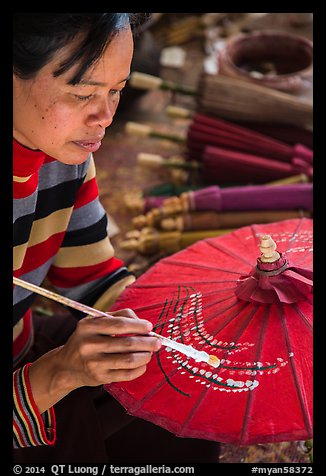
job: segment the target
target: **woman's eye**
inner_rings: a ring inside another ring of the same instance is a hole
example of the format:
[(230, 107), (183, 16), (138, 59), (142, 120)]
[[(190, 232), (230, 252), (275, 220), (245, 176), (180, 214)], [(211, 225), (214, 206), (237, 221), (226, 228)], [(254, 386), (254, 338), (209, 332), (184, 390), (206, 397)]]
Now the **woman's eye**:
[(75, 95), (76, 98), (81, 101), (86, 101), (92, 98), (92, 95), (85, 96)]
[(110, 95), (113, 96), (119, 96), (123, 93), (122, 92), (121, 90), (112, 89), (111, 91), (110, 89)]

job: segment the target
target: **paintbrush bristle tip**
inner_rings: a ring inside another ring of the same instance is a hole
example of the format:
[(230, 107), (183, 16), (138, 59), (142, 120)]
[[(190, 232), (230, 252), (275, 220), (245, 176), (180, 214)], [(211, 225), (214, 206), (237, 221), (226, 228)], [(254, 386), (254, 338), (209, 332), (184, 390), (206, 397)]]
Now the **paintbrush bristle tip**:
[(209, 359), (208, 363), (212, 366), (216, 368), (219, 367), (220, 364), (220, 360), (217, 356), (213, 355), (209, 355)]

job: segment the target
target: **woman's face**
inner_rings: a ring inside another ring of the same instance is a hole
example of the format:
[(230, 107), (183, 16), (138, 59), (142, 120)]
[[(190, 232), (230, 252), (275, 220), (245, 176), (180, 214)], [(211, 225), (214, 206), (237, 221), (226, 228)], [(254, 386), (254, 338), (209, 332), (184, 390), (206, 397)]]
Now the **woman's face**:
[(14, 99), (13, 104), (14, 126), (13, 133), (16, 140), (29, 148), (41, 150), (50, 156), (66, 164), (78, 164), (86, 161), (90, 153), (96, 151), (100, 146), (105, 133), (105, 128), (111, 124), (120, 98), (120, 92), (123, 88), (129, 75), (133, 52), (133, 41), (131, 29), (127, 28), (120, 31), (109, 44), (100, 60), (86, 72), (81, 82), (76, 85), (67, 84), (75, 70), (72, 69), (55, 78), (52, 73), (57, 69), (71, 47), (62, 50), (59, 55), (39, 71), (35, 78), (28, 80), (22, 80), (14, 75)]

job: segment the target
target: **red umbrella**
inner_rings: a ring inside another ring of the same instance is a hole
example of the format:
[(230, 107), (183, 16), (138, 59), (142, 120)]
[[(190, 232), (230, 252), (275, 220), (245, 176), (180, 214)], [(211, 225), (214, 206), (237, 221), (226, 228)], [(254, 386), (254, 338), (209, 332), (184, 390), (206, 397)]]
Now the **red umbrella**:
[(248, 127), (240, 126), (232, 122), (198, 113), (193, 115), (192, 122), (188, 130), (187, 139), (188, 148), (192, 152), (202, 153), (206, 145), (214, 145), (250, 153), (257, 155), (261, 155), (265, 157), (287, 162), (291, 162), (292, 158), (297, 157), (307, 161), (312, 164), (313, 153), (311, 149), (299, 143), (292, 146), (261, 133), (252, 130)]
[(214, 210), (219, 212), (224, 211), (259, 210), (305, 210), (312, 211), (313, 205), (313, 183), (302, 183), (277, 186), (261, 185), (247, 185), (222, 188), (216, 185), (182, 193), (179, 197), (174, 197), (166, 198), (161, 206), (162, 214), (170, 212), (210, 210)]
[[(220, 237), (201, 240), (181, 251), (158, 262), (123, 292), (113, 309), (129, 307), (134, 309), (139, 317), (153, 321), (155, 332), (216, 356), (219, 367), (215, 368), (206, 363), (194, 361), (169, 348), (162, 348), (152, 359), (144, 375), (131, 382), (109, 384), (104, 386), (131, 414), (152, 422), (180, 436), (206, 439), (241, 445), (309, 439), (312, 435), (312, 219), (304, 218), (244, 227)], [(272, 245), (258, 258), (260, 240), (267, 232), (277, 244), (277, 252)]]
[(253, 130), (269, 136), (273, 138), (284, 142), (288, 144), (295, 145), (296, 143), (300, 143), (311, 149), (313, 148), (313, 131), (308, 129), (292, 126), (281, 125), (276, 123), (272, 124), (257, 122), (246, 122), (246, 126)]
[(206, 146), (202, 154), (203, 170), (203, 175), (205, 183), (217, 183), (222, 184), (232, 182), (243, 183), (248, 181), (258, 183), (284, 178), (304, 172), (307, 176), (312, 177), (312, 167), (306, 160), (301, 157), (296, 157), (292, 158), (291, 162), (286, 162), (252, 154), (242, 152), (235, 150), (212, 146)]

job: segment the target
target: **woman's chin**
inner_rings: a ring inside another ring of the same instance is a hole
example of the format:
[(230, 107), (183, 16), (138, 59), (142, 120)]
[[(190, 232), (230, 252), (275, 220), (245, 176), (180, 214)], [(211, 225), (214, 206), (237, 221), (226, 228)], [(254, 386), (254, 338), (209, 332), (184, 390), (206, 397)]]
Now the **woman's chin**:
[(52, 157), (62, 163), (69, 165), (78, 165), (84, 163), (88, 158), (91, 153), (87, 150), (81, 149), (77, 150), (73, 143), (70, 143), (69, 146), (63, 148), (59, 150), (47, 153)]

